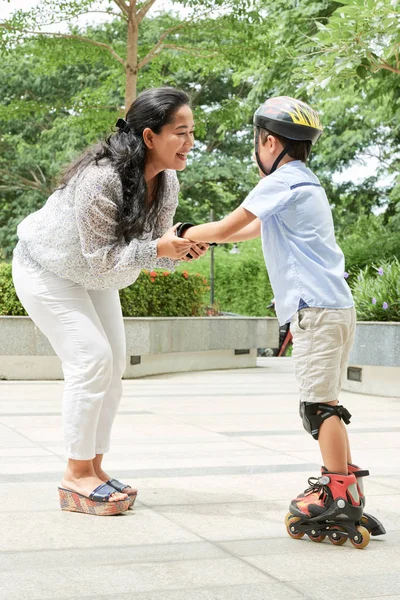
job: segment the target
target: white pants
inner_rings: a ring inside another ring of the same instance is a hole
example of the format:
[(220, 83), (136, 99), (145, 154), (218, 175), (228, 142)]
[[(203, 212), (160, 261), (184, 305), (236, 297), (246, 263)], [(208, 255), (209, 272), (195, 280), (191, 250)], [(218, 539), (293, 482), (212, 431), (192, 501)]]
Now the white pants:
[(69, 459), (89, 460), (109, 450), (112, 424), (116, 414), (122, 393), (121, 379), (126, 365), (126, 350), (125, 333), (118, 290), (89, 291), (70, 280), (59, 277), (53, 273), (21, 264), (14, 256), (13, 265), (13, 281), (19, 299), (33, 321), (49, 340), (55, 352), (61, 360), (65, 381), (62, 411), (66, 454)]

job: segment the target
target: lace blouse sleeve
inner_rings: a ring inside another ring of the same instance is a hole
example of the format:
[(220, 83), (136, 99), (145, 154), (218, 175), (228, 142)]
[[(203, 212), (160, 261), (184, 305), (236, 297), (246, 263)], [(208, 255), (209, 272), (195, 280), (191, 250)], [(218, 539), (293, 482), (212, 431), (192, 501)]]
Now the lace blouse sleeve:
[[(167, 170), (166, 173), (166, 191), (165, 198), (153, 231), (153, 240), (161, 237), (173, 226), (174, 218), (178, 204), (179, 184), (175, 171)], [(173, 270), (182, 261), (166, 258), (157, 259), (157, 266), (169, 270)]]
[(161, 259), (157, 259), (157, 238), (149, 241), (143, 241), (134, 239), (128, 244), (116, 236), (118, 212), (118, 205), (122, 200), (122, 185), (118, 175), (111, 167), (98, 167), (94, 166), (85, 170), (77, 183), (75, 193), (75, 211), (82, 252), (92, 272), (101, 275), (113, 272), (119, 272), (134, 268), (155, 268)]

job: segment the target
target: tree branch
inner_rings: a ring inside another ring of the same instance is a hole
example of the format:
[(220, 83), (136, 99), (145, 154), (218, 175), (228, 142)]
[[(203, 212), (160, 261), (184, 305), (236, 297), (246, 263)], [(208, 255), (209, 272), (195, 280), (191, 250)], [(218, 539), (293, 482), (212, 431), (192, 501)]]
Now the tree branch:
[(42, 27), (50, 25), (55, 25), (66, 22), (70, 21), (83, 15), (92, 14), (105, 14), (113, 16), (120, 18), (126, 18), (120, 13), (109, 11), (94, 10), (92, 11), (86, 11), (72, 16), (66, 17), (63, 19), (59, 21), (54, 21), (46, 23), (42, 23), (41, 25)]
[(136, 8), (137, 0), (129, 0), (129, 4), (128, 9), (129, 19), (134, 19), (136, 22)]
[(171, 49), (187, 53), (195, 57), (209, 59), (215, 57), (219, 53), (209, 54), (201, 54), (202, 49), (190, 48), (183, 47), (173, 44), (163, 44), (159, 45), (157, 44), (138, 64), (138, 71), (142, 68), (147, 64), (158, 54), (164, 49)]
[(12, 172), (0, 168), (0, 177), (6, 177), (10, 178), (11, 182), (16, 182), (9, 185), (4, 184), (0, 187), (3, 189), (11, 189), (25, 187), (36, 190), (43, 190), (48, 191), (45, 180), (42, 182), (31, 172), (34, 178), (34, 181), (25, 178)]
[[(32, 31), (23, 32), (31, 35), (42, 36), (40, 35), (49, 36), (62, 38), (69, 39), (75, 39), (82, 42), (97, 46), (106, 50), (121, 64), (126, 68), (126, 63), (124, 59), (118, 55), (112, 47), (107, 44), (100, 42), (94, 40), (86, 37), (73, 34), (65, 34), (52, 32)], [(0, 27), (3, 27), (7, 29), (14, 30), (14, 28), (4, 23), (0, 23)]]
[(158, 41), (153, 47), (150, 51), (138, 64), (138, 70), (147, 64), (148, 64), (163, 46), (162, 42), (169, 34), (183, 27), (187, 23), (183, 22), (170, 28), (163, 32)]
[(124, 0), (113, 0), (114, 2), (121, 10), (128, 18), (129, 16), (129, 8), (126, 4)]
[(146, 4), (144, 4), (137, 14), (137, 21), (138, 25), (139, 25), (150, 9), (155, 3), (158, 0), (148, 0)]
[(400, 68), (393, 67), (390, 65), (385, 61), (382, 61), (377, 63), (378, 68), (384, 69), (397, 74), (400, 74)]
[(189, 48), (178, 46), (174, 44), (166, 44), (161, 46), (164, 48), (178, 50), (192, 55), (201, 58), (211, 58), (215, 57), (219, 53), (202, 54), (200, 53), (204, 50), (203, 49), (191, 48)]
[[(162, 44), (164, 39), (173, 32), (181, 29), (186, 26), (191, 22), (195, 21), (196, 17), (187, 21), (182, 22), (164, 31), (161, 35), (158, 41), (155, 45), (145, 57), (139, 61), (138, 66), (138, 70), (150, 62), (154, 57), (157, 54), (164, 48), (171, 48), (176, 46)], [(185, 51), (187, 50), (180, 47), (176, 47), (176, 49)], [(209, 55), (205, 57), (208, 58), (214, 55)], [(195, 56), (201, 56), (196, 53)], [(190, 53), (189, 49), (186, 51)]]

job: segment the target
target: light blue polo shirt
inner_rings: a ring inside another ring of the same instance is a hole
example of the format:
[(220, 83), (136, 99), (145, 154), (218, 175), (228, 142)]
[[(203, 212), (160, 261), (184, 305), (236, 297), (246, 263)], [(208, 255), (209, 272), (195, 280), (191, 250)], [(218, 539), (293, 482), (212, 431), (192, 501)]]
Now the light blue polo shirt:
[(309, 307), (338, 308), (348, 308), (354, 305), (350, 289), (344, 278), (344, 256), (335, 239), (332, 214), (326, 194), (318, 179), (302, 161), (296, 160), (285, 164), (270, 175), (262, 179), (241, 205), (260, 219), (263, 253), (276, 302), (276, 311), (280, 325), (289, 322), (303, 300)]

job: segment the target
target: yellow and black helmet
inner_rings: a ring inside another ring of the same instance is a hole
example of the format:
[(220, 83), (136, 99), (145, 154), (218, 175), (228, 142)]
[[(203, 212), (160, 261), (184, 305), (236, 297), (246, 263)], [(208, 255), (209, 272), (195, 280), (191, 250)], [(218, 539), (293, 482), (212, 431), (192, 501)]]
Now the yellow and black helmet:
[(254, 115), (254, 125), (291, 140), (302, 141), (310, 141), (313, 145), (317, 142), (322, 133), (323, 129), (318, 113), (307, 104), (299, 100), (286, 96), (280, 96), (269, 99), (261, 105)]

